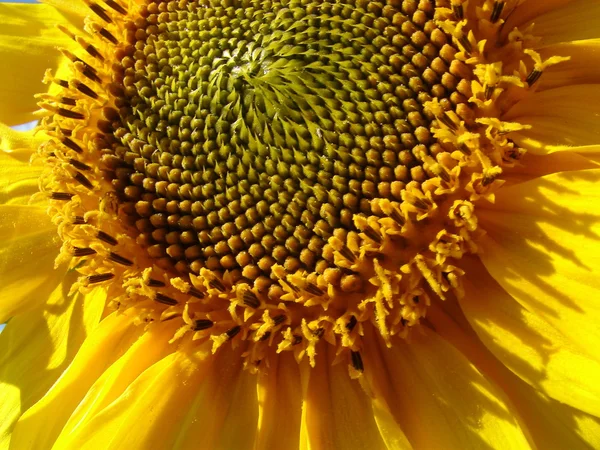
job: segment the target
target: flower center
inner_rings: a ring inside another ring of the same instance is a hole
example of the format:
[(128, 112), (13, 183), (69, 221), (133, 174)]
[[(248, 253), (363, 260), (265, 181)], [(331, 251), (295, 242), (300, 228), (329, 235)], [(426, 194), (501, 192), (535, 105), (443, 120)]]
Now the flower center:
[[(284, 293), (272, 268), (277, 264), (292, 274), (302, 270), (319, 292), (317, 277), (325, 276), (328, 284), (347, 292), (360, 291), (364, 280), (357, 271), (342, 271), (335, 263), (332, 235), (345, 245), (349, 239), (360, 240), (356, 221), (382, 217), (382, 211), (374, 208), (373, 199), (401, 202), (403, 189), (412, 181), (418, 184), (433, 176), (423, 169), (419, 155), (440, 152), (429, 130), (433, 115), (424, 111), (424, 104), (436, 98), (451, 106), (450, 98), (456, 87), (456, 79), (445, 72), (454, 52), (433, 21), (434, 8), (430, 2), (404, 1), (396, 7), (365, 1), (339, 3), (274, 1), (267, 7), (256, 2), (180, 2), (148, 3), (136, 24), (135, 41), (127, 48), (116, 76), (123, 89), (114, 102), (120, 106), (119, 119), (112, 123), (117, 141), (112, 145), (113, 155), (106, 158), (126, 223), (139, 231), (138, 241), (162, 267), (198, 275), (205, 268), (221, 279), (228, 270), (233, 282), (244, 280), (277, 301)], [(382, 241), (377, 232), (369, 230), (373, 240)]]
[[(46, 75), (54, 85), (41, 104), (49, 113), (41, 125), (52, 139), (39, 150), (50, 168), (42, 183), (65, 245), (57, 262), (67, 261), (83, 275), (75, 287), (84, 291), (100, 284), (106, 284), (112, 306), (151, 326), (154, 321), (176, 320), (180, 326), (173, 339), (212, 340), (214, 353), (224, 344), (245, 345), (246, 366), (253, 370), (273, 353), (293, 350), (298, 360), (307, 355), (312, 365), (319, 343), (325, 341), (347, 356), (352, 375), (359, 375), (363, 368), (360, 352), (366, 328), (374, 328), (390, 346), (392, 336), (405, 336), (425, 315), (432, 298), (444, 299), (450, 293), (460, 295), (462, 270), (455, 265), (464, 254), (477, 252), (475, 202), (493, 198), (493, 191), (503, 183), (497, 177), (523, 153), (504, 134), (523, 128), (497, 119), (556, 59), (542, 62), (536, 53), (525, 49), (518, 34), (499, 46), (504, 2), (483, 2), (481, 12), (454, 0), (451, 8), (424, 0), (322, 2), (312, 1), (147, 1), (128, 10), (119, 2), (89, 3), (94, 18), (87, 21), (84, 35), (64, 30), (79, 45), (79, 55), (63, 50), (72, 63), (69, 81)], [(514, 57), (533, 59), (533, 68), (518, 76), (512, 74), (529, 66)]]

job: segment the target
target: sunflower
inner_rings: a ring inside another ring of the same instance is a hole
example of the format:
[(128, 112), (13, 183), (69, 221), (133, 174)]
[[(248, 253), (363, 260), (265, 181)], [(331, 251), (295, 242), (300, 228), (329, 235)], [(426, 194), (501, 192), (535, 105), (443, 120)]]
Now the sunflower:
[[(38, 5), (1, 5), (0, 200), (0, 323), (8, 322), (0, 337), (1, 447), (14, 449), (327, 449), (600, 448), (600, 280), (600, 35), (600, 4), (595, 0), (335, 0), (48, 0)], [(10, 126), (37, 119), (34, 132), (16, 132)]]

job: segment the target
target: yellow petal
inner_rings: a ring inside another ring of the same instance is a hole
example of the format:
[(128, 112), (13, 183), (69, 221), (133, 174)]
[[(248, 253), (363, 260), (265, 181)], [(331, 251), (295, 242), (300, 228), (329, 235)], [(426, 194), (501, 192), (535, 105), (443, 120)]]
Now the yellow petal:
[(176, 324), (168, 322), (162, 324), (158, 324), (142, 336), (127, 350), (125, 354), (121, 357), (105, 371), (91, 387), (64, 427), (57, 441), (57, 446), (63, 440), (69, 440), (68, 435), (81, 424), (93, 416), (119, 397), (132, 382), (146, 369), (174, 351), (173, 346), (168, 343), (175, 331)]
[(466, 294), (460, 301), (460, 305), (470, 323), (488, 349), (509, 368), (528, 383), (548, 396), (586, 412), (600, 416), (600, 363), (583, 353), (551, 325), (536, 314), (523, 307), (508, 294), (483, 268), (471, 265), (468, 270), (469, 275), (464, 284)]
[(38, 146), (48, 138), (45, 134), (40, 132), (36, 134), (33, 130), (24, 132), (15, 130), (0, 122), (0, 151), (5, 152), (10, 152), (16, 150), (28, 149), (31, 155)]
[(91, 11), (83, 1), (63, 0), (42, 0), (40, 2), (58, 9), (69, 21), (72, 24), (77, 27), (82, 28), (83, 24), (83, 20), (86, 16), (90, 15)]
[[(545, 13), (532, 20), (534, 24), (534, 34), (542, 38), (542, 44), (546, 45), (553, 43), (597, 38), (600, 25), (600, 3), (596, 0), (575, 0), (567, 4), (550, 9)], [(535, 1), (531, 3), (539, 3)]]
[(50, 448), (70, 416), (92, 385), (104, 371), (110, 365), (126, 351), (138, 337), (142, 328), (132, 325), (130, 317), (113, 313), (102, 321), (98, 327), (90, 334), (79, 349), (71, 364), (59, 379), (45, 395), (22, 415), (14, 428), (11, 445), (17, 449), (43, 449)]
[(482, 205), (478, 213), (480, 224), (488, 233), (480, 242), (482, 249), (480, 257), (490, 273), (503, 288), (526, 309), (542, 318), (558, 330), (575, 346), (595, 359), (600, 361), (600, 298), (598, 294), (600, 280), (600, 170), (586, 170), (552, 174), (521, 184), (500, 190), (496, 197), (496, 204), (492, 206)]
[(506, 34), (511, 31), (517, 26), (521, 26), (527, 22), (530, 21), (547, 12), (574, 3), (576, 0), (546, 0), (542, 1), (534, 0), (528, 0), (523, 2), (509, 14), (507, 14), (507, 22), (503, 29)]
[(96, 291), (86, 296), (76, 295), (68, 298), (65, 294), (69, 289), (71, 283), (67, 280), (53, 291), (43, 304), (31, 311), (13, 318), (0, 335), (0, 390), (3, 394), (0, 404), (0, 448), (6, 448), (10, 439), (10, 432), (21, 413), (41, 398), (62, 373), (74, 356), (85, 337), (99, 322), (103, 308), (103, 294)]
[(507, 182), (504, 186), (525, 182), (543, 176), (558, 172), (569, 171), (574, 171), (598, 168), (598, 162), (600, 159), (600, 146), (597, 146), (597, 150), (586, 147), (573, 147), (574, 152), (570, 151), (565, 147), (558, 151), (545, 155), (538, 155), (530, 153), (526, 153), (520, 161), (521, 165), (510, 169), (503, 174), (503, 179)]
[(28, 309), (35, 305), (45, 301), (64, 276), (64, 270), (54, 270), (54, 260), (57, 255), (60, 246), (55, 226), (51, 223), (43, 208), (38, 207), (15, 205), (0, 205), (0, 259), (0, 271), (2, 278), (0, 285), (0, 323), (4, 322), (17, 313)]
[(69, 38), (57, 29), (56, 25), (69, 23), (68, 19), (51, 6), (39, 4), (10, 4), (2, 3), (0, 7), (0, 59), (2, 66), (0, 73), (0, 121), (8, 125), (16, 125), (36, 120), (33, 114), (37, 108), (34, 94), (48, 91), (42, 82), (44, 73), (47, 68), (56, 68), (64, 58), (55, 47), (72, 45)]
[(552, 66), (545, 71), (539, 81), (539, 89), (544, 90), (557, 87), (581, 84), (592, 84), (600, 82), (600, 38), (595, 39), (574, 41), (550, 45), (538, 50), (544, 60), (554, 56), (569, 56), (570, 60)]
[(301, 367), (302, 386), (306, 386), (302, 420), (302, 429), (306, 440), (305, 447), (314, 450), (357, 449), (374, 450), (387, 448), (382, 438), (372, 411), (371, 400), (365, 393), (358, 382), (349, 377), (347, 364), (332, 365), (334, 351), (324, 344), (317, 355), (316, 367), (311, 369), (306, 364)]
[(27, 205), (30, 201), (30, 197), (38, 191), (39, 177), (42, 170), (41, 164), (30, 164), (29, 161), (31, 154), (30, 150), (22, 150), (10, 152), (5, 152), (0, 150), (0, 166), (2, 170), (0, 173), (0, 205), (5, 204)]
[[(457, 303), (451, 298), (439, 305), (432, 305), (428, 311), (428, 319), (440, 335), (467, 356), (479, 370), (505, 392), (518, 414), (522, 429), (526, 430), (531, 440), (538, 449), (564, 449), (597, 448), (600, 441), (600, 419), (552, 399), (531, 387), (512, 372), (486, 348), (472, 329)], [(479, 277), (479, 272), (470, 266), (465, 266), (471, 277)]]
[[(302, 401), (302, 394), (299, 388), (300, 384), (299, 368), (291, 352), (284, 352), (271, 362), (269, 369), (260, 375), (258, 388), (259, 410), (259, 421), (256, 448), (278, 448), (294, 450), (298, 448), (300, 442), (299, 438)], [(281, 420), (282, 416), (286, 420)]]
[(204, 356), (197, 358), (188, 352), (180, 351), (170, 354), (143, 372), (128, 388), (124, 393), (99, 413), (79, 425), (68, 439), (57, 443), (55, 448), (66, 449), (97, 448), (107, 449), (154, 448), (199, 449), (254, 449), (254, 434), (257, 428), (258, 408), (256, 397), (256, 376), (242, 370), (240, 352), (224, 349), (216, 358), (210, 355), (209, 342), (202, 350)]
[(389, 391), (387, 402), (414, 448), (433, 449), (455, 449), (505, 448), (526, 449), (530, 446), (514, 415), (512, 407), (508, 405), (503, 392), (477, 369), (464, 355), (434, 332), (423, 326), (422, 332), (414, 332), (409, 342), (398, 341), (389, 349), (382, 344), (381, 352), (383, 364), (378, 370), (386, 374)]
[(534, 153), (549, 153), (554, 146), (583, 146), (600, 144), (600, 84), (586, 84), (569, 86), (537, 92), (520, 102), (504, 115), (503, 120), (516, 122), (531, 125), (531, 129), (509, 134), (511, 138), (517, 143)]

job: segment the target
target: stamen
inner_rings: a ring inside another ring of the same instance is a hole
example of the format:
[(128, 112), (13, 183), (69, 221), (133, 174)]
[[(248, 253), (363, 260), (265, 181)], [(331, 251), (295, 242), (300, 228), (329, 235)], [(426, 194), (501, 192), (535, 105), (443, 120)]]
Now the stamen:
[[(83, 151), (81, 147), (68, 137), (63, 137), (62, 136), (61, 141), (65, 146), (78, 153), (82, 153)], [(61, 130), (65, 135), (64, 130)]]
[(128, 259), (117, 254), (113, 252), (110, 252), (108, 258), (113, 261), (119, 264), (126, 266), (132, 266), (133, 262)]
[(95, 250), (91, 248), (83, 248), (73, 247), (73, 253), (75, 257), (80, 257), (92, 255), (96, 254)]
[(70, 164), (76, 168), (80, 170), (88, 171), (91, 170), (91, 167), (87, 165), (86, 164), (72, 158), (70, 158), (69, 161)]
[(101, 230), (97, 232), (96, 237), (102, 241), (112, 246), (114, 246), (118, 244), (118, 243), (117, 239), (116, 239), (105, 232)]
[(457, 5), (452, 5), (452, 9), (455, 16), (458, 20), (462, 20), (464, 18), (464, 14), (463, 5), (461, 4)]
[(75, 84), (76, 89), (85, 95), (93, 99), (98, 99), (99, 97), (97, 93), (93, 91), (93, 90), (83, 83), (78, 81), (74, 81), (74, 86)]
[(364, 367), (361, 355), (360, 353), (355, 351), (351, 351), (351, 358), (354, 369), (360, 372), (364, 372)]
[(114, 278), (115, 275), (112, 273), (105, 273), (101, 274), (97, 274), (88, 276), (87, 279), (88, 283), (91, 284), (99, 283), (103, 282), (108, 281)]
[(205, 330), (211, 328), (214, 324), (214, 322), (208, 319), (199, 319), (194, 321), (193, 329), (194, 331), (198, 331)]
[(305, 290), (306, 291), (312, 294), (317, 296), (321, 296), (325, 294), (324, 291), (317, 286), (312, 283), (308, 282), (307, 282), (304, 288)]
[(74, 194), (61, 192), (51, 192), (50, 197), (51, 199), (56, 200), (64, 200), (62, 201), (71, 200), (74, 196)]
[(501, 14), (505, 5), (505, 1), (495, 1), (491, 15), (490, 20), (493, 23), (497, 22), (500, 17)]
[(226, 290), (226, 288), (220, 280), (216, 278), (214, 278), (209, 282), (209, 286), (221, 292), (225, 292)]
[(95, 32), (99, 33), (101, 36), (110, 42), (116, 45), (118, 44), (118, 40), (107, 30), (106, 29), (99, 26), (95, 27), (93, 27)]
[(205, 294), (197, 289), (193, 287), (191, 287), (188, 292), (188, 294), (196, 298), (201, 299), (205, 297)]
[(525, 81), (530, 86), (532, 86), (541, 76), (543, 72), (535, 69), (533, 69)]
[(275, 326), (276, 326), (282, 323), (286, 320), (286, 316), (284, 315), (279, 315), (275, 317), (274, 316), (273, 321)]
[(271, 331), (267, 331), (259, 340), (259, 342), (265, 341), (269, 339), (272, 335)]
[(74, 179), (77, 181), (82, 185), (89, 189), (93, 189), (93, 184), (81, 173), (79, 172), (78, 171), (74, 177)]
[(119, 13), (123, 15), (125, 15), (127, 14), (127, 10), (113, 0), (104, 0), (104, 3)]
[(149, 279), (147, 283), (148, 286), (151, 287), (165, 287), (165, 283), (159, 280), (153, 279)]
[(352, 331), (356, 325), (357, 324), (357, 320), (355, 316), (353, 314), (350, 318), (350, 319), (346, 325), (346, 329), (349, 331)]
[(56, 109), (56, 113), (64, 117), (77, 120), (82, 120), (86, 117), (83, 114), (78, 112), (62, 108), (63, 107), (59, 107), (57, 108)]
[(252, 292), (252, 291), (248, 290), (244, 292), (243, 297), (243, 302), (248, 306), (255, 309), (259, 307), (260, 306), (260, 302), (256, 295)]
[(226, 330), (226, 334), (229, 340), (233, 339), (241, 330), (241, 327), (239, 326), (235, 326), (227, 331)]
[(76, 104), (77, 104), (75, 99), (67, 97), (61, 97), (60, 99), (60, 103), (70, 106), (76, 106)]
[(178, 303), (176, 300), (172, 298), (160, 293), (156, 293), (154, 299), (156, 301), (159, 303), (171, 306), (177, 305)]
[(108, 15), (104, 9), (97, 4), (93, 3), (88, 0), (84, 0), (84, 1), (89, 8), (99, 17), (104, 21), (108, 23), (113, 23), (113, 21)]

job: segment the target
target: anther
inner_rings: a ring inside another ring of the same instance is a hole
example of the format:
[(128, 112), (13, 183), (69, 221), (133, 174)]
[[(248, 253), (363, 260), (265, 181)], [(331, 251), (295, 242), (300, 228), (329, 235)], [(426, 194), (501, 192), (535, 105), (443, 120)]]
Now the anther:
[(77, 172), (75, 176), (73, 178), (77, 181), (82, 185), (91, 190), (93, 188), (93, 184), (81, 173)]
[(86, 224), (85, 218), (82, 216), (75, 216), (73, 220), (72, 219), (72, 224), (77, 225), (81, 225)]
[(307, 282), (304, 288), (304, 290), (312, 294), (317, 296), (321, 296), (324, 295), (324, 291), (317, 286), (312, 283), (308, 282)]
[(56, 200), (62, 200), (64, 201), (71, 200), (74, 195), (75, 194), (60, 192), (51, 192), (50, 197), (51, 199)]
[(284, 315), (279, 315), (275, 317), (274, 316), (273, 321), (275, 326), (276, 326), (282, 323), (286, 320), (286, 316)]
[(81, 72), (84, 76), (93, 81), (99, 84), (103, 83), (102, 82), (101, 78), (97, 75), (94, 69), (86, 63), (84, 63), (85, 67), (84, 68)]
[(348, 331), (352, 331), (356, 325), (357, 324), (357, 320), (355, 316), (353, 315), (352, 315), (349, 320), (347, 324), (346, 323), (346, 328)]
[(530, 86), (531, 86), (541, 77), (542, 73), (543, 72), (536, 69), (533, 69), (525, 81)]
[(120, 5), (113, 0), (104, 0), (104, 2), (105, 4), (119, 13), (123, 15), (127, 15), (127, 11)]
[(378, 244), (382, 244), (382, 239), (381, 237), (371, 226), (367, 225), (364, 231), (363, 231), (365, 235)]
[(76, 41), (82, 46), (89, 55), (103, 62), (105, 59), (96, 48), (96, 47), (91, 44), (88, 43), (84, 40), (82, 38), (76, 37)]
[(81, 120), (85, 118), (85, 116), (81, 113), (63, 108), (62, 107), (58, 107), (57, 109), (56, 107), (56, 113), (63, 117), (77, 120)]
[(68, 106), (76, 106), (76, 104), (77, 104), (75, 99), (68, 97), (61, 97), (60, 99), (60, 103), (61, 103)]
[(98, 32), (100, 35), (115, 45), (118, 44), (118, 40), (107, 30), (105, 28), (101, 28)]
[(451, 118), (444, 112), (443, 116), (438, 117), (438, 120), (445, 124), (447, 127), (454, 131), (455, 131), (459, 128), (457, 126)]
[(297, 345), (301, 343), (303, 338), (299, 335), (293, 335), (292, 345)]
[(226, 290), (226, 288), (220, 280), (216, 278), (214, 278), (210, 281), (209, 282), (209, 286), (221, 292), (225, 292)]
[(453, 5), (452, 8), (454, 14), (457, 19), (462, 20), (464, 17), (464, 12), (462, 4), (458, 5)]
[(269, 331), (267, 331), (267, 332), (263, 334), (259, 340), (259, 342), (265, 341), (269, 339), (271, 337), (272, 333)]
[(391, 218), (400, 225), (402, 226), (405, 225), (405, 220), (399, 213), (396, 209), (393, 209), (390, 215)]
[(345, 245), (347, 244), (342, 244), (341, 248), (339, 249), (339, 253), (345, 258), (351, 262), (355, 262), (356, 258), (352, 251)]
[(255, 309), (259, 307), (260, 306), (260, 302), (256, 295), (255, 295), (252, 291), (248, 290), (244, 292), (243, 296), (243, 300), (244, 304), (250, 307)]
[(90, 248), (85, 248), (73, 247), (73, 255), (76, 257), (81, 257), (86, 256), (93, 255), (97, 253), (94, 249)]
[(424, 210), (428, 209), (428, 205), (422, 200), (418, 198), (414, 198), (410, 203), (414, 206), (420, 209)]
[(69, 161), (70, 164), (76, 168), (80, 170), (86, 171), (91, 170), (91, 167), (84, 163), (72, 158), (70, 158)]
[(493, 23), (497, 22), (500, 17), (501, 14), (505, 5), (505, 1), (495, 1), (492, 12), (490, 17), (490, 21)]
[(93, 99), (97, 99), (99, 98), (98, 94), (89, 87), (83, 83), (78, 81), (74, 81), (74, 84), (75, 88), (85, 95)]
[(239, 326), (234, 326), (234, 327), (226, 331), (226, 334), (229, 340), (233, 339), (241, 330), (241, 327)]
[(153, 279), (149, 279), (147, 283), (146, 282), (147, 286), (152, 287), (164, 287), (165, 285), (165, 283), (159, 280)]
[(91, 275), (87, 277), (87, 280), (89, 284), (93, 284), (108, 281), (112, 279), (115, 275), (112, 273), (102, 273), (104, 274), (99, 274)]
[(98, 231), (96, 235), (97, 238), (106, 243), (112, 246), (117, 245), (118, 243), (117, 239), (116, 239), (105, 232), (103, 231)]
[(84, 1), (91, 10), (103, 20), (108, 23), (112, 23), (113, 22), (104, 9), (97, 4), (96, 3), (92, 3), (88, 0), (84, 0)]
[(110, 252), (109, 255), (108, 259), (119, 264), (126, 266), (132, 266), (133, 262), (128, 259), (121, 256), (113, 252)]
[(159, 303), (171, 306), (177, 305), (178, 303), (176, 300), (172, 298), (160, 293), (156, 293), (154, 299), (156, 301)]
[(54, 83), (64, 88), (68, 88), (69, 86), (68, 81), (60, 79), (56, 79), (56, 78), (52, 80)]
[(70, 138), (66, 137), (62, 137), (61, 141), (63, 145), (64, 145), (77, 153), (82, 153), (82, 148), (72, 140)]
[(351, 357), (353, 368), (360, 372), (364, 372), (364, 367), (363, 363), (362, 358), (359, 352), (353, 351), (351, 351)]
[(201, 291), (193, 287), (191, 287), (187, 293), (192, 296), (196, 298), (201, 299), (205, 297), (204, 293)]
[(472, 49), (472, 46), (469, 40), (468, 39), (467, 35), (463, 34), (462, 34), (460, 38), (458, 39), (460, 43), (463, 47), (464, 49), (467, 53), (471, 53)]
[(198, 331), (205, 330), (211, 328), (214, 324), (214, 322), (208, 319), (198, 319), (194, 321), (193, 329), (194, 331)]
[(323, 335), (325, 331), (324, 328), (319, 328), (313, 331), (313, 335), (319, 338), (321, 338)]

